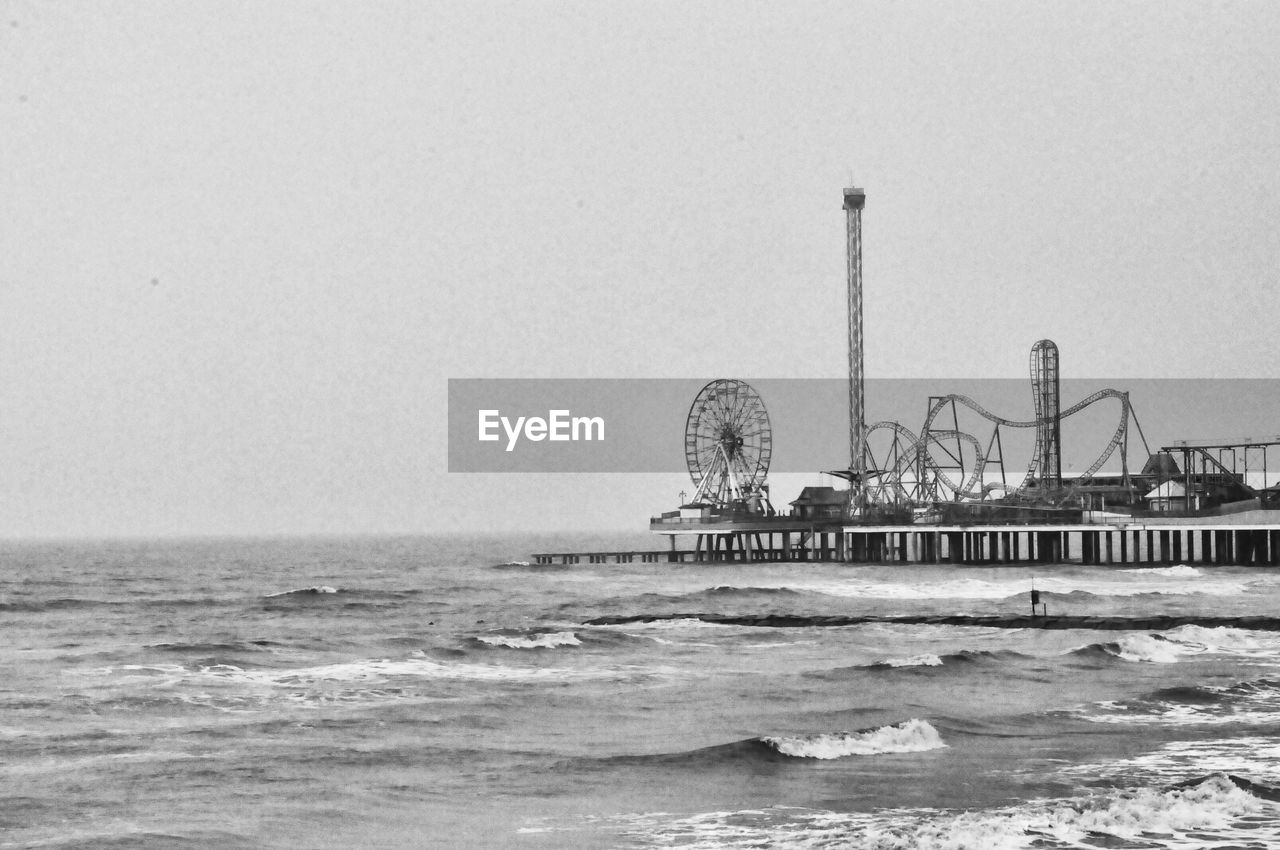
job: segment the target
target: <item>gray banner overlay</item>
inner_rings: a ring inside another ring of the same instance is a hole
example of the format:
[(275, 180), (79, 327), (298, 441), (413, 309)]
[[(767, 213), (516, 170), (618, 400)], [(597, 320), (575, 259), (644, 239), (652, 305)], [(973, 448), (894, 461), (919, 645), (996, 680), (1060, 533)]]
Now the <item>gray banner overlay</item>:
[[(450, 472), (685, 472), (685, 429), (692, 402), (708, 379), (450, 379), (448, 383), (448, 468)], [(1142, 437), (1151, 451), (1180, 440), (1208, 440), (1227, 443), (1280, 437), (1280, 381), (1268, 379), (1066, 379), (1061, 382), (1060, 406), (1063, 411), (1105, 387), (1128, 393), (1137, 425), (1129, 424), (1128, 453), (1130, 471), (1138, 471), (1147, 458)], [(744, 379), (759, 395), (767, 410), (772, 436), (771, 472), (802, 473), (849, 468), (848, 382), (842, 379)], [(964, 395), (998, 418), (1020, 422), (1034, 420), (1031, 384), (1028, 379), (876, 379), (865, 382), (867, 426), (893, 419), (919, 437), (932, 396)], [(989, 462), (1000, 456), (1010, 476), (1024, 473), (1034, 447), (1034, 429), (997, 425), (963, 405), (946, 406), (933, 421), (932, 430), (957, 429), (972, 435), (983, 447)], [(1085, 470), (1106, 446), (1120, 423), (1122, 405), (1115, 399), (1103, 399), (1062, 421), (1063, 472)], [(872, 452), (890, 451), (891, 433), (884, 428), (871, 435)], [(1119, 450), (1102, 469), (1119, 471)]]

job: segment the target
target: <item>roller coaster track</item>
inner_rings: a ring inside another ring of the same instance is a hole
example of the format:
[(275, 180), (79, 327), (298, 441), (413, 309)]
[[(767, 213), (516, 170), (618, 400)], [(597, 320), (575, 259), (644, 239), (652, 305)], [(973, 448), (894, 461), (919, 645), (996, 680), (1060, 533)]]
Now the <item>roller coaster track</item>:
[[(927, 437), (919, 437), (896, 421), (881, 421), (868, 427), (868, 436), (874, 430), (883, 428), (892, 430), (906, 441), (905, 449), (899, 455), (893, 468), (888, 486), (893, 487), (900, 496), (911, 498), (901, 483), (904, 473), (919, 461), (923, 462), (936, 478), (958, 495), (980, 496), (984, 494), (982, 488), (975, 489), (986, 462), (981, 443), (970, 433), (953, 430), (929, 432)], [(939, 466), (927, 450), (927, 443), (932, 442), (940, 443), (946, 439), (963, 440), (971, 444), (977, 459), (974, 468), (967, 477), (963, 485), (957, 485)]]
[[(1040, 424), (1035, 420), (1025, 421), (1012, 420), (992, 413), (967, 396), (952, 394), (938, 398), (928, 412), (919, 437), (898, 423), (889, 421), (876, 423), (868, 429), (888, 428), (907, 441), (906, 450), (901, 453), (893, 471), (895, 482), (901, 482), (902, 473), (919, 461), (959, 497), (982, 497), (994, 489), (1004, 489), (1003, 485), (977, 486), (986, 462), (980, 442), (968, 433), (952, 430), (932, 430), (932, 423), (944, 406), (954, 403), (961, 404), (995, 425), (1014, 428), (1034, 428)], [(1128, 393), (1112, 389), (1102, 389), (1061, 412), (1060, 417), (1064, 419), (1104, 399), (1114, 398), (1120, 402), (1120, 421), (1105, 448), (1081, 476), (1074, 480), (1056, 500), (1064, 500), (1073, 495), (1096, 474), (1119, 446), (1125, 445), (1131, 410)], [(939, 467), (928, 452), (928, 444), (944, 439), (960, 439), (974, 445), (976, 457), (974, 468), (962, 486), (957, 486)], [(1031, 460), (1026, 478), (1013, 492), (1021, 496), (1038, 472), (1038, 451)], [(902, 492), (901, 484), (890, 484)]]

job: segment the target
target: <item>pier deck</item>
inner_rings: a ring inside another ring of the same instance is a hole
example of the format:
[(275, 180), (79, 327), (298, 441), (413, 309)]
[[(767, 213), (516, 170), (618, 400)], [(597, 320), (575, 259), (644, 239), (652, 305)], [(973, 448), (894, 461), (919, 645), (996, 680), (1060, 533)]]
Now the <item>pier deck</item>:
[[(1280, 511), (1256, 510), (1214, 517), (1102, 517), (1080, 523), (936, 525), (932, 524), (868, 525), (828, 520), (816, 522), (783, 517), (741, 522), (706, 522), (690, 521), (651, 523), (651, 530), (669, 537), (670, 549), (614, 552), (542, 553), (532, 555), (536, 564), (623, 563), (783, 562), (800, 561), (887, 564), (932, 564), (987, 565), (1076, 562), (1089, 565), (1184, 564), (1280, 566)], [(679, 539), (694, 542), (693, 548), (678, 546)]]

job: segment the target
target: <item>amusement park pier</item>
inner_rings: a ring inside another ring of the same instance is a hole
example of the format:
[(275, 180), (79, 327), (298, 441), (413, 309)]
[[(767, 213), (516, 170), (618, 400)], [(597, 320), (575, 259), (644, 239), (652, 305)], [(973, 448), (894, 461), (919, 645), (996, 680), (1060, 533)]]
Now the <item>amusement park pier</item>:
[[(650, 531), (668, 538), (667, 547), (642, 551), (533, 554), (535, 563), (817, 561), (983, 565), (1018, 563), (1280, 565), (1280, 482), (1269, 479), (1268, 451), (1280, 444), (1280, 436), (1206, 441), (1181, 440), (1151, 449), (1125, 390), (1103, 388), (1064, 408), (1061, 402), (1058, 347), (1045, 338), (1031, 345), (1029, 368), (1034, 417), (1020, 421), (993, 413), (973, 398), (955, 393), (928, 397), (926, 419), (915, 431), (897, 421), (866, 422), (863, 360), (862, 217), (867, 195), (851, 187), (843, 191), (847, 244), (849, 465), (826, 473), (848, 486), (808, 486), (783, 510), (773, 505), (767, 475), (772, 454), (772, 433), (764, 401), (752, 386), (735, 379), (712, 380), (696, 395), (686, 418), (684, 457), (695, 491), (683, 504), (650, 519)], [(1095, 457), (1080, 474), (1063, 476), (1063, 421), (1087, 409), (1115, 409), (1115, 426), (1108, 440), (1084, 450)], [(1022, 477), (1006, 475), (1004, 445), (1009, 432), (1024, 429), (1035, 437)], [(1130, 470), (1131, 431), (1141, 449), (1139, 470)], [(1102, 470), (1115, 457), (1120, 471)]]

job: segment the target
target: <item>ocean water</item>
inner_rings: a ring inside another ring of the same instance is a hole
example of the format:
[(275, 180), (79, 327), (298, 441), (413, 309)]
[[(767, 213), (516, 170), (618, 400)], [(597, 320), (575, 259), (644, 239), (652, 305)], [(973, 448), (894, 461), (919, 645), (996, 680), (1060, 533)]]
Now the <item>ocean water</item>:
[[(1032, 582), (1054, 614), (1273, 614), (1280, 608), (1280, 570), (1206, 567), (878, 567), (823, 564), (529, 566), (529, 552), (653, 545), (640, 539), (421, 538), (7, 543), (0, 547), (0, 847), (955, 848), (1260, 848), (1280, 846), (1280, 633), (1186, 626), (1164, 632), (1009, 629), (881, 624), (771, 628), (709, 624), (700, 615), (796, 615), (1026, 612)], [(663, 618), (592, 626), (600, 617)]]

